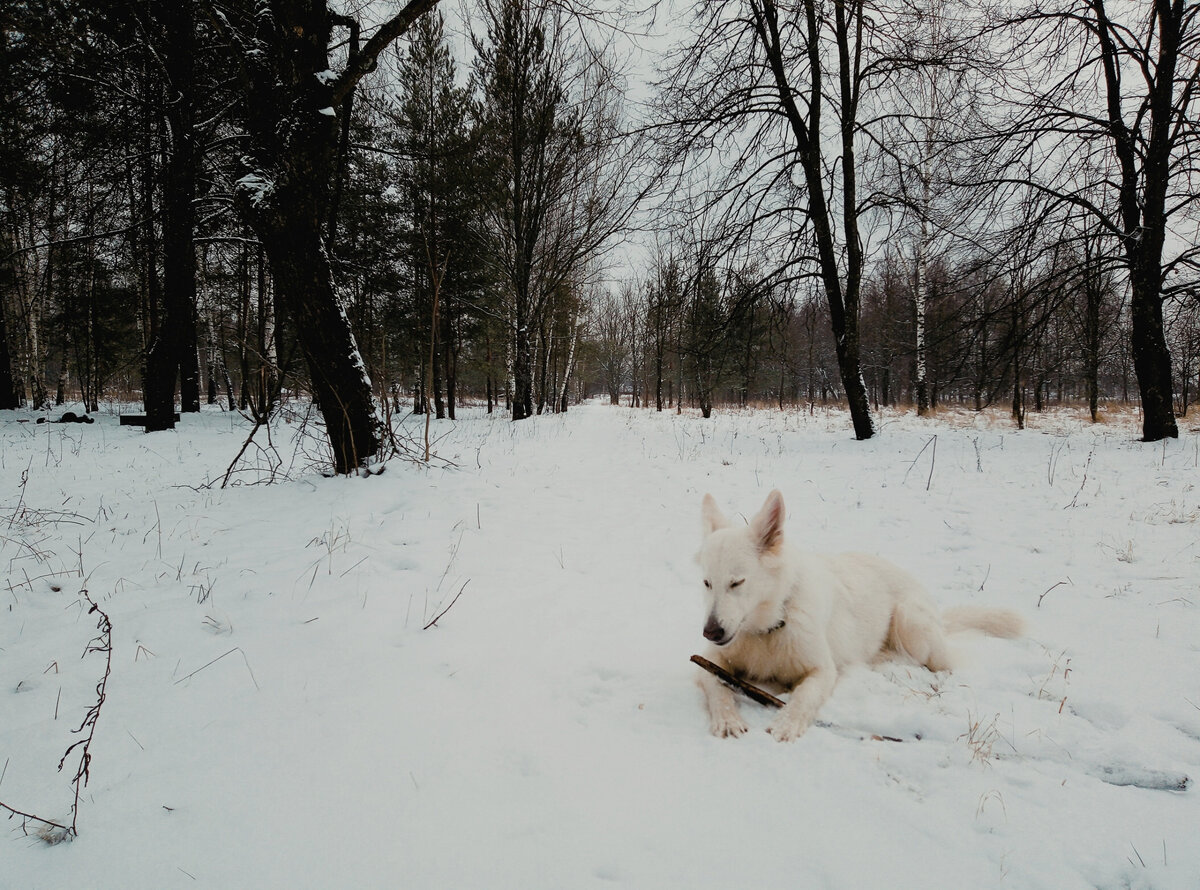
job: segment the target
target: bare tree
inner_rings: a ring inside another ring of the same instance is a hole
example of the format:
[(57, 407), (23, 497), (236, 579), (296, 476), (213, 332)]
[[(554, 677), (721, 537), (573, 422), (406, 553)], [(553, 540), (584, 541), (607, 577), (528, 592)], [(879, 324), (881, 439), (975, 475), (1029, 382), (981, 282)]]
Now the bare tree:
[(1002, 72), (1004, 100), (1012, 111), (998, 128), (1007, 161), (1025, 166), (1033, 175), (1002, 175), (998, 181), (1041, 191), (1068, 213), (1092, 218), (1122, 262), (1130, 285), (1131, 349), (1142, 404), (1144, 441), (1153, 441), (1179, 435), (1173, 412), (1171, 358), (1164, 331), (1163, 300), (1194, 283), (1198, 259), (1196, 203), (1200, 194), (1200, 174), (1195, 165), (1200, 138), (1195, 114), (1200, 77), (1200, 3), (1172, 0), (1118, 4), (1115, 13), (1104, 0), (1063, 0), (1040, 3), (1005, 19), (999, 33), (1009, 49)]
[(242, 160), (245, 169), (236, 186), (239, 205), (263, 244), (287, 319), (294, 327), (324, 420), (336, 471), (347, 474), (366, 464), (380, 450), (381, 432), (370, 381), (335, 283), (325, 244), (340, 134), (337, 109), (348, 114), (350, 98), (358, 82), (375, 68), (378, 56), (438, 0), (413, 0), (384, 22), (356, 52), (353, 46), (336, 70), (332, 50), (336, 30), (357, 34), (358, 22), (330, 11), (326, 0), (274, 0), (253, 4), (242, 1), (227, 11), (214, 10), (213, 21), (228, 37), (243, 75), (244, 102), (241, 117), (248, 138)]
[(876, 433), (862, 371), (860, 324), (861, 289), (871, 226), (866, 224), (879, 196), (863, 187), (862, 135), (883, 117), (881, 100), (898, 68), (914, 64), (901, 56), (909, 12), (904, 5), (862, 0), (810, 0), (782, 5), (772, 0), (702, 3), (696, 7), (693, 36), (673, 57), (663, 86), (662, 113), (671, 116), (672, 150), (691, 164), (723, 171), (700, 210), (727, 214), (727, 230), (738, 240), (754, 239), (773, 260), (762, 268), (763, 275), (783, 281), (808, 274), (820, 281), (833, 333), (841, 382), (857, 438), (867, 439)]
[(619, 297), (609, 294), (604, 297), (592, 309), (590, 333), (595, 351), (595, 359), (611, 405), (618, 405), (625, 385), (629, 380), (633, 357), (632, 346), (632, 322), (627, 313), (627, 301), (632, 299), (632, 290), (627, 284), (626, 291)]
[(567, 31), (567, 15), (559, 4), (542, 0), (484, 0), (485, 35), (477, 38), (476, 74), (481, 84), (480, 116), (485, 147), (483, 151), (492, 178), (491, 227), (499, 247), (496, 258), (499, 274), (510, 290), (512, 339), (513, 420), (521, 420), (534, 414), (535, 348), (550, 303), (562, 294), (586, 289), (586, 274), (595, 268), (593, 261), (628, 218), (639, 200), (632, 176), (638, 153), (620, 131), (620, 93), (605, 49)]
[(128, 4), (128, 9), (152, 44), (151, 56), (159, 60), (168, 92), (163, 105), (167, 143), (162, 199), (163, 295), (162, 310), (155, 337), (146, 351), (144, 397), (147, 432), (174, 428), (175, 386), (179, 380), (182, 410), (198, 412), (200, 381), (197, 345), (196, 299), (196, 188), (201, 151), (197, 127), (199, 81), (196, 68), (196, 0), (178, 0), (165, 4)]
[(1123, 301), (1117, 299), (1111, 260), (1103, 255), (1102, 236), (1094, 230), (1082, 234), (1079, 240), (1078, 275), (1075, 300), (1069, 308), (1080, 348), (1081, 368), (1090, 417), (1094, 423), (1099, 420), (1099, 403), (1101, 391), (1100, 376), (1102, 366), (1110, 351), (1114, 332), (1123, 309)]
[(965, 140), (974, 132), (977, 94), (976, 71), (967, 29), (946, 0), (918, 0), (907, 15), (889, 91), (895, 109), (881, 114), (876, 145), (883, 164), (884, 187), (901, 214), (902, 231), (912, 248), (911, 269), (913, 310), (914, 390), (918, 415), (925, 415), (930, 408), (927, 323), (930, 265), (955, 243), (973, 240), (972, 210), (980, 205), (979, 196), (955, 182)]
[(1200, 394), (1200, 314), (1197, 310), (1194, 295), (1190, 295), (1187, 303), (1181, 301), (1172, 306), (1168, 316), (1167, 334), (1176, 360), (1178, 416), (1186, 417), (1189, 408)]

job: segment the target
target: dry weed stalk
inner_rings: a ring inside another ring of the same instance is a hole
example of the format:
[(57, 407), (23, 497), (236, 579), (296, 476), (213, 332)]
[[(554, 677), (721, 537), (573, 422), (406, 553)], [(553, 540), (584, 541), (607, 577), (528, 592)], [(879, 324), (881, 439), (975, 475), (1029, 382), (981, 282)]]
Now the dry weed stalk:
[(98, 634), (89, 641), (82, 657), (95, 652), (105, 654), (105, 670), (96, 687), (97, 698), (74, 733), (85, 733), (82, 738), (70, 745), (61, 757), (57, 768), (61, 772), (67, 760), (75, 750), (79, 749), (79, 760), (72, 782), (74, 795), (70, 811), (71, 817), (69, 825), (12, 807), (0, 801), (0, 808), (9, 813), (9, 818), (21, 818), (22, 829), (28, 833), (29, 824), (34, 823), (38, 826), (34, 833), (45, 842), (52, 845), (66, 841), (78, 835), (77, 825), (80, 796), (90, 777), (91, 754), (90, 750), (99, 716), (106, 699), (106, 687), (111, 673), (112, 661), (111, 622), (108, 616), (90, 596), (86, 589), (81, 589), (80, 593), (90, 606), (87, 614), (96, 614)]

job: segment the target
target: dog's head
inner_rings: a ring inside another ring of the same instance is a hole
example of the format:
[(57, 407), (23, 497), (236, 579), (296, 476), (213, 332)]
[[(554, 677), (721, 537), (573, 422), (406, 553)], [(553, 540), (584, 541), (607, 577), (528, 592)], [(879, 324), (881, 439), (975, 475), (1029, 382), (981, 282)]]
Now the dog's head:
[(785, 511), (781, 493), (775, 489), (768, 496), (760, 511), (743, 527), (732, 527), (710, 494), (706, 494), (702, 504), (703, 542), (697, 560), (701, 567), (709, 608), (704, 636), (719, 646), (728, 645), (740, 632), (762, 633), (777, 625), (781, 618), (782, 606), (778, 577)]

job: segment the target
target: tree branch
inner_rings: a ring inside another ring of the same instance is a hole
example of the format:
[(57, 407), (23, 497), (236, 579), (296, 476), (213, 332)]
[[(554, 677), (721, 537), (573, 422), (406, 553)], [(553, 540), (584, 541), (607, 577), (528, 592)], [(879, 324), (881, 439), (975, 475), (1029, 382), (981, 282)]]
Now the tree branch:
[(349, 60), (346, 67), (334, 82), (332, 88), (333, 105), (338, 105), (347, 97), (361, 79), (367, 74), (375, 70), (378, 56), (394, 41), (403, 35), (420, 16), (433, 9), (439, 0), (411, 0), (408, 4), (395, 16), (380, 27), (370, 38), (355, 57)]

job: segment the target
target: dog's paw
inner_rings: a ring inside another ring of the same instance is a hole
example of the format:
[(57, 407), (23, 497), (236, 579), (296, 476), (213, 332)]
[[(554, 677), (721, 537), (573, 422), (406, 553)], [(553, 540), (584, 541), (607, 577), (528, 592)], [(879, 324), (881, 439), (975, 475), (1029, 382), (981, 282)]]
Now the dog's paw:
[(712, 734), (719, 738), (739, 737), (748, 731), (748, 726), (738, 713), (711, 716), (710, 726)]
[(796, 718), (795, 716), (784, 713), (774, 720), (767, 730), (777, 742), (789, 742), (799, 738), (803, 735), (812, 723), (812, 719)]

